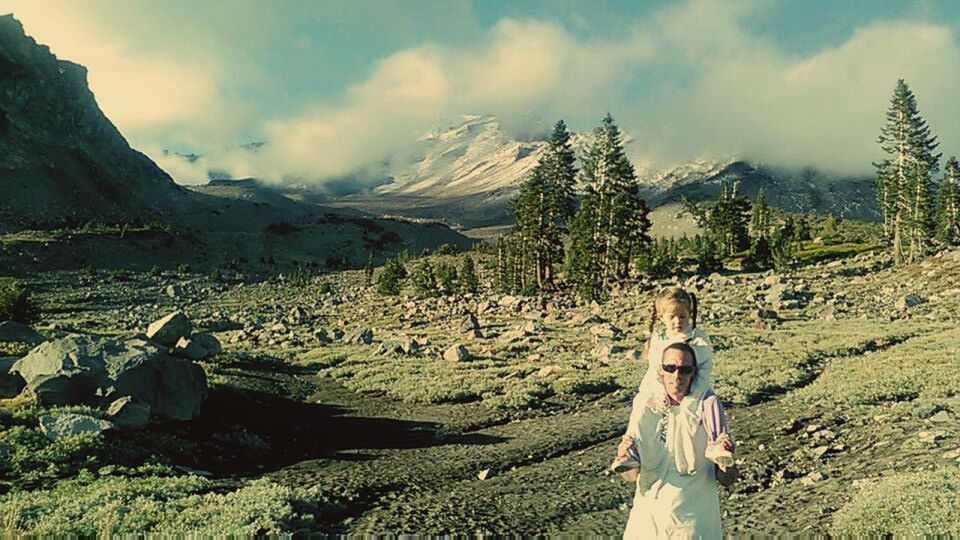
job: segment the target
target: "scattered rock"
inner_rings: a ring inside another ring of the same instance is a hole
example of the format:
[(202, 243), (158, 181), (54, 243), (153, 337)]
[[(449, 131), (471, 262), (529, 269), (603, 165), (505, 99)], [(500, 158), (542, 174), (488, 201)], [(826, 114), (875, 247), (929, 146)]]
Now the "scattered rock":
[(0, 322), (0, 342), (18, 342), (36, 345), (45, 341), (45, 337), (28, 326), (15, 321), (7, 321)]
[(827, 479), (827, 477), (822, 473), (818, 471), (814, 471), (800, 479), (801, 484), (806, 485), (812, 485), (816, 483)]
[(346, 343), (359, 345), (360, 344), (364, 344), (368, 345), (372, 343), (373, 339), (373, 331), (368, 328), (354, 330), (343, 338)]
[(98, 434), (114, 427), (110, 422), (84, 414), (67, 413), (56, 415), (46, 414), (39, 418), (40, 429), (50, 440), (55, 441), (64, 438), (79, 435), (83, 433), (94, 433)]
[(895, 304), (895, 308), (899, 311), (904, 311), (921, 304), (925, 302), (925, 300), (916, 294), (907, 294), (900, 297)]
[(460, 328), (461, 332), (468, 333), (472, 331), (479, 331), (480, 327), (479, 322), (475, 315), (472, 313), (467, 313), (463, 319), (460, 324)]
[(176, 356), (190, 360), (200, 360), (208, 356), (208, 352), (192, 339), (180, 338), (177, 343), (173, 346), (171, 352)]
[(74, 335), (43, 343), (13, 365), (11, 370), (19, 373), (40, 402), (45, 405), (98, 404), (102, 396), (109, 398), (129, 395), (150, 405), (154, 415), (164, 419), (189, 420), (197, 414), (207, 392), (206, 374), (201, 367), (189, 361), (171, 356), (152, 342), (139, 338), (133, 338), (122, 341), (92, 336)]
[(137, 401), (131, 396), (124, 396), (112, 402), (107, 410), (108, 417), (113, 424), (122, 429), (138, 429), (148, 425), (150, 418), (150, 404)]
[(553, 374), (559, 371), (560, 367), (556, 365), (549, 365), (543, 367), (536, 373), (537, 377), (543, 378), (548, 377)]
[(11, 372), (11, 368), (20, 359), (16, 357), (0, 357), (0, 399), (6, 399), (14, 397), (20, 393), (26, 385), (24, 378), (18, 372)]
[(478, 479), (482, 481), (492, 477), (491, 469), (487, 468), (489, 469), (484, 469), (479, 472), (477, 476)]
[(589, 330), (591, 334), (598, 338), (612, 338), (620, 336), (623, 332), (619, 329), (611, 324), (596, 324), (591, 326)]
[(188, 338), (192, 330), (192, 324), (188, 318), (180, 311), (175, 311), (149, 325), (146, 334), (149, 339), (166, 346), (173, 346), (182, 338)]
[(447, 349), (442, 356), (445, 360), (458, 362), (470, 360), (471, 356), (468, 350), (461, 344), (456, 344)]

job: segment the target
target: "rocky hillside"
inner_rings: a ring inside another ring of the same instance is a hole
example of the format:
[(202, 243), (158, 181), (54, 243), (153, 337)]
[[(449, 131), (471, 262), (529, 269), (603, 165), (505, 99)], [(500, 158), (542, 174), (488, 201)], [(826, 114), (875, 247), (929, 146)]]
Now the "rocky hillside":
[(49, 49), (25, 35), (23, 26), (10, 15), (0, 17), (0, 169), (0, 188), (4, 194), (0, 206), (0, 231), (57, 223), (82, 223), (89, 220), (114, 221), (152, 220), (169, 213), (187, 196), (170, 177), (148, 158), (130, 147), (118, 130), (103, 114), (87, 84), (87, 72), (84, 67), (55, 57)]

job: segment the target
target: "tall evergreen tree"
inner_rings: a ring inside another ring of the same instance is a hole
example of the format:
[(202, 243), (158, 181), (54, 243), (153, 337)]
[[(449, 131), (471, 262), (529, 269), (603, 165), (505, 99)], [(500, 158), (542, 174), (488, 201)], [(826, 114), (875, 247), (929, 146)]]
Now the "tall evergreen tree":
[(904, 262), (903, 245), (906, 238), (910, 244), (908, 260), (916, 260), (925, 254), (932, 231), (932, 202), (930, 192), (931, 177), (937, 169), (940, 154), (933, 154), (939, 144), (920, 114), (915, 96), (906, 83), (900, 78), (894, 91), (878, 141), (886, 157), (874, 164), (877, 170), (877, 189), (879, 205), (884, 216), (885, 233), (892, 241), (894, 258), (897, 263)]
[(750, 224), (750, 232), (754, 238), (766, 237), (769, 235), (771, 211), (765, 200), (765, 194), (762, 186), (758, 191), (757, 197), (752, 207), (752, 212)]
[(461, 268), (459, 273), (461, 289), (463, 293), (477, 293), (479, 286), (479, 280), (476, 273), (475, 264), (472, 257), (468, 255), (466, 255), (463, 260)]
[(598, 300), (602, 298), (602, 288), (600, 262), (598, 247), (595, 241), (594, 228), (596, 222), (597, 204), (597, 194), (589, 190), (581, 197), (579, 207), (571, 223), (570, 230), (570, 236), (564, 265), (565, 275), (568, 280), (574, 282), (578, 294), (584, 298)]
[(732, 188), (727, 181), (722, 181), (721, 189), (717, 200), (703, 203), (695, 203), (683, 197), (681, 201), (684, 210), (690, 213), (707, 235), (712, 236), (721, 249), (722, 254), (726, 256), (746, 249), (750, 246), (749, 225), (751, 218), (751, 204), (747, 198), (737, 193), (735, 184)]
[[(521, 288), (541, 290), (552, 287), (557, 266), (561, 261), (563, 250), (563, 239), (573, 212), (574, 195), (573, 191), (576, 172), (574, 165), (575, 158), (570, 143), (570, 137), (565, 124), (561, 119), (556, 125), (545, 153), (531, 173), (522, 183), (517, 198), (510, 204), (516, 220), (510, 234), (517, 242), (516, 246), (523, 268)], [(531, 273), (528, 280), (527, 269)]]
[(645, 201), (639, 197), (635, 171), (625, 154), (619, 129), (611, 116), (607, 114), (595, 132), (595, 140), (583, 161), (582, 181), (596, 206), (593, 212), (593, 242), (599, 258), (600, 281), (605, 283), (608, 279), (625, 277), (628, 272), (631, 255), (650, 240), (648, 234), (650, 225)]
[(937, 199), (936, 235), (939, 240), (949, 245), (955, 245), (960, 243), (960, 185), (960, 165), (955, 157), (951, 157), (946, 163), (944, 177), (940, 187)]

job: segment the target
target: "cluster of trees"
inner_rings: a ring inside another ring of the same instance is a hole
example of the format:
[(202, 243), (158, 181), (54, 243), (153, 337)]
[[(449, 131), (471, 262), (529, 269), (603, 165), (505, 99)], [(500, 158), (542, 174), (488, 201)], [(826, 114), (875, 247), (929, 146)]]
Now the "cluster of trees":
[(960, 239), (960, 195), (956, 186), (960, 173), (955, 156), (948, 159), (936, 203), (933, 197), (933, 177), (939, 170), (940, 153), (935, 152), (939, 143), (920, 113), (915, 95), (901, 78), (897, 83), (878, 141), (886, 157), (874, 164), (877, 171), (877, 191), (878, 201), (883, 217), (884, 236), (892, 245), (894, 260), (898, 263), (915, 261), (925, 256), (934, 245), (935, 240), (949, 244), (956, 244)]
[(461, 293), (476, 293), (480, 284), (473, 258), (468, 255), (463, 258), (459, 270), (451, 264), (441, 262), (434, 266), (427, 258), (421, 258), (409, 273), (403, 260), (409, 258), (399, 255), (387, 260), (380, 275), (377, 290), (382, 295), (398, 295), (405, 281), (409, 279), (420, 297), (433, 297)]
[[(594, 132), (594, 141), (584, 157), (582, 170), (577, 170), (569, 133), (562, 119), (555, 125), (546, 152), (520, 188), (518, 196), (510, 206), (517, 220), (510, 232), (499, 240), (497, 247), (496, 285), (501, 291), (529, 293), (554, 288), (561, 268), (567, 280), (572, 281), (585, 297), (599, 297), (606, 283), (628, 276), (631, 261), (650, 243), (646, 203), (638, 194), (635, 170), (624, 153), (622, 135), (609, 113)], [(578, 199), (573, 191), (578, 179), (584, 191)]]

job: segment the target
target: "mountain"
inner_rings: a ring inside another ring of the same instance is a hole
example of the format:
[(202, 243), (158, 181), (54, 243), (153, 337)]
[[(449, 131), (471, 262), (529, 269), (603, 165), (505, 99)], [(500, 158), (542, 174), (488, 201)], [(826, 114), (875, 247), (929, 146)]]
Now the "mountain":
[[(443, 129), (436, 129), (417, 140), (411, 150), (384, 159), (381, 175), (393, 181), (372, 189), (335, 199), (331, 204), (361, 209), (378, 214), (391, 214), (439, 220), (466, 229), (510, 224), (512, 219), (507, 207), (523, 180), (546, 150), (546, 138), (521, 140), (508, 135), (497, 118), (490, 116), (465, 116), (461, 121)], [(722, 181), (736, 182), (740, 192), (753, 197), (761, 186), (765, 189), (768, 202), (789, 211), (824, 213), (833, 213), (843, 218), (875, 221), (879, 219), (872, 177), (834, 176), (814, 168), (792, 169), (733, 159), (722, 161), (698, 160), (660, 171), (637, 167), (642, 196), (654, 207), (679, 202), (682, 195), (697, 200), (716, 197)], [(576, 133), (571, 137), (578, 156), (582, 155), (592, 139), (591, 133)]]
[[(378, 218), (351, 209), (332, 209), (294, 200), (251, 181), (221, 181), (193, 190), (179, 186), (149, 158), (132, 148), (102, 112), (87, 85), (87, 71), (82, 66), (56, 58), (49, 49), (26, 35), (23, 26), (10, 15), (0, 17), (0, 272), (29, 272), (38, 269), (93, 267), (147, 267), (186, 263), (215, 268), (227, 262), (240, 262), (269, 272), (292, 263), (319, 264), (329, 269), (361, 266), (371, 255), (377, 260), (405, 249), (415, 253), (447, 243), (467, 248), (473, 241), (443, 225)], [(160, 226), (124, 228), (112, 227), (77, 227), (90, 222), (133, 225), (158, 221)], [(28, 234), (3, 234), (34, 230)]]
[(175, 184), (170, 177), (146, 156), (132, 149), (114, 125), (103, 115), (87, 85), (87, 70), (82, 66), (56, 58), (49, 49), (25, 35), (23, 27), (12, 15), (0, 16), (0, 105), (0, 187), (4, 193), (0, 209), (0, 230), (63, 223), (82, 223), (89, 220), (112, 221), (147, 221), (167, 215), (186, 197), (186, 192)]

